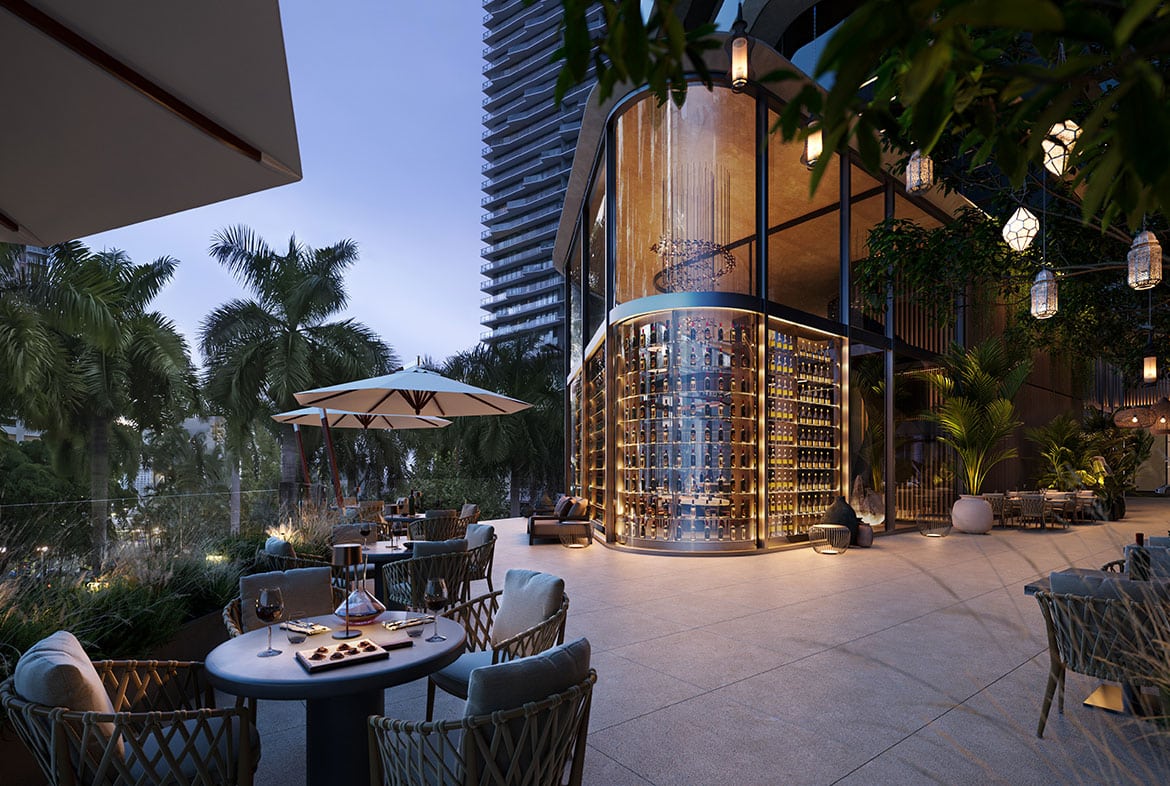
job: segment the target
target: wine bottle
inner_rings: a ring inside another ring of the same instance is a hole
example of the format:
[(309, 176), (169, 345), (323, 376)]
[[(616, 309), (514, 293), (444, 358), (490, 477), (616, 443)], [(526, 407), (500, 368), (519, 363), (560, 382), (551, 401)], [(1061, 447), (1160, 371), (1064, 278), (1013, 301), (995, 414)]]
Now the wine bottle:
[(1129, 578), (1135, 580), (1150, 580), (1150, 565), (1151, 561), (1150, 554), (1144, 543), (1144, 533), (1135, 533), (1135, 544), (1132, 548), (1130, 556)]

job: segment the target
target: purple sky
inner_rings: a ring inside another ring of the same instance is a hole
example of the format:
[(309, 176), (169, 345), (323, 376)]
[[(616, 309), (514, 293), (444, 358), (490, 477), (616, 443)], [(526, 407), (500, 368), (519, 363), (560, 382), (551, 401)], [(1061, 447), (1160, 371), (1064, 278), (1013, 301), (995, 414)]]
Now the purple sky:
[(285, 0), (280, 5), (304, 178), (302, 182), (82, 239), (94, 249), (120, 248), (138, 263), (169, 255), (181, 261), (173, 282), (154, 302), (185, 334), (195, 356), (199, 323), (214, 307), (244, 292), (206, 252), (213, 232), (238, 224), (248, 225), (276, 249), (286, 247), (290, 234), (316, 248), (347, 238), (355, 240), (362, 255), (347, 277), (350, 304), (345, 314), (373, 328), (410, 365), (418, 354), (440, 359), (478, 343), (480, 331), (480, 240), (482, 7), (472, 0), (429, 0), (420, 3), (361, 0), (327, 4), (302, 0)]

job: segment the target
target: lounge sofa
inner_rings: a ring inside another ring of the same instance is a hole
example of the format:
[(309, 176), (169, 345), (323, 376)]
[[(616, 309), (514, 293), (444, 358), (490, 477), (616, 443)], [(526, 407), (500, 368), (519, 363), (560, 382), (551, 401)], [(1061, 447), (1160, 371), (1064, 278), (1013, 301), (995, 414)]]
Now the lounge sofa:
[(591, 545), (593, 534), (593, 525), (589, 515), (590, 505), (584, 497), (562, 496), (558, 500), (550, 513), (537, 512), (528, 518), (528, 527), (529, 545), (533, 545), (536, 538), (553, 538), (559, 540), (562, 535), (585, 536)]

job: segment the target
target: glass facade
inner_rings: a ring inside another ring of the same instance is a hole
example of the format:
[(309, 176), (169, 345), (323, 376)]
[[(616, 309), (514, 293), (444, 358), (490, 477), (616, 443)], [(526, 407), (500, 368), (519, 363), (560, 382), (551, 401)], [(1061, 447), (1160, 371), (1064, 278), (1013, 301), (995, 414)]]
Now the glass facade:
[[(683, 109), (641, 93), (627, 97), (609, 115), (579, 217), (567, 269), (579, 265), (582, 317), (576, 317), (570, 293), (570, 319), (583, 325), (571, 334), (569, 388), (573, 437), (567, 464), (571, 485), (589, 499), (607, 541), (634, 549), (712, 553), (760, 551), (802, 541), (838, 497), (848, 497), (878, 530), (896, 527), (891, 508), (911, 520), (938, 508), (949, 493), (947, 457), (928, 428), (907, 414), (922, 398), (909, 371), (951, 336), (923, 327), (914, 315), (910, 357), (894, 356), (895, 328), (909, 323), (896, 309), (841, 305), (856, 261), (865, 257), (868, 230), (899, 208), (937, 222), (933, 207), (895, 196), (895, 180), (863, 172), (850, 157), (835, 157), (814, 196), (809, 193), (809, 170), (801, 160), (802, 149), (768, 133), (780, 107), (774, 96), (717, 88), (691, 91)], [(889, 408), (897, 395), (906, 399), (901, 421), (887, 429)], [(886, 468), (896, 453), (895, 472)]]

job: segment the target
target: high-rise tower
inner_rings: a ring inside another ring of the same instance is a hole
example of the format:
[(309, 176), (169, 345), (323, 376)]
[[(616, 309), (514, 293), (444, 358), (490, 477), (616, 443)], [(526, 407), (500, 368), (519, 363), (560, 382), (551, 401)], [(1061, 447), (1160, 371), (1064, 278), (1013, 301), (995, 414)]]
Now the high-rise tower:
[[(483, 226), (482, 274), (488, 279), (481, 284), (484, 331), (480, 338), (489, 343), (532, 334), (547, 342), (560, 343), (559, 328), (563, 321), (563, 277), (553, 267), (551, 254), (590, 82), (571, 90), (559, 108), (554, 104), (554, 91), (560, 64), (550, 57), (560, 44), (558, 28), (563, 8), (558, 0), (539, 0), (527, 6), (522, 0), (484, 0), (484, 137)], [(590, 25), (600, 25), (600, 8), (594, 8), (590, 17)]]

